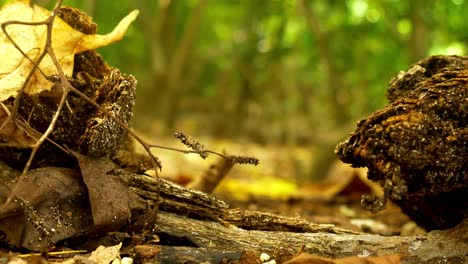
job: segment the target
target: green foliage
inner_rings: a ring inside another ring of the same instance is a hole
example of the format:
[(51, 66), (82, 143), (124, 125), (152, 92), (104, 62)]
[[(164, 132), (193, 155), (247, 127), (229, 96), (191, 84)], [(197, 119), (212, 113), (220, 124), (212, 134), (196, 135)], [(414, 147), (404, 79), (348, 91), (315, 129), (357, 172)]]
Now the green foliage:
[[(348, 0), (344, 1), (312, 0), (201, 0), (179, 1), (69, 0), (64, 3), (83, 9), (94, 17), (100, 33), (107, 33), (125, 14), (138, 7), (142, 14), (122, 41), (99, 51), (110, 64), (136, 76), (139, 81), (138, 104), (138, 117), (148, 116), (165, 121), (168, 128), (186, 116), (193, 117), (198, 113), (204, 117), (199, 119), (206, 127), (204, 133), (226, 135), (226, 131), (234, 131), (238, 134), (270, 139), (299, 141), (304, 136), (313, 141), (312, 135), (345, 125), (386, 104), (385, 91), (390, 78), (425, 56), (443, 53), (467, 54), (468, 30), (466, 20), (468, 0), (439, 1), (367, 0)], [(169, 76), (180, 76), (176, 82), (169, 83)], [(176, 127), (195, 134), (190, 128)], [(201, 16), (199, 21), (190, 19), (196, 15)], [(291, 132), (295, 128), (309, 132)], [(194, 37), (186, 36), (191, 29)], [(175, 71), (180, 71), (180, 75), (170, 75)], [(54, 1), (41, 1), (53, 5)], [(168, 112), (172, 118), (164, 119)]]

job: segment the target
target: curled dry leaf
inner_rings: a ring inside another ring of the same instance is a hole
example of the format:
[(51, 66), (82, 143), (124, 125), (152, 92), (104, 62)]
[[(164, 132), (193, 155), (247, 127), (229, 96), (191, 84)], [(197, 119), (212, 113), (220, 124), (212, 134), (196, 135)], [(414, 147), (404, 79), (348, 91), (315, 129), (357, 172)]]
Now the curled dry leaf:
[[(111, 33), (104, 35), (93, 34), (88, 35), (74, 29), (58, 17), (55, 18), (52, 29), (52, 47), (63, 71), (68, 76), (72, 76), (74, 61), (74, 55), (81, 52), (94, 49), (108, 45), (121, 39), (130, 24), (134, 21), (138, 14), (139, 10), (135, 10), (121, 20)], [(33, 65), (10, 41), (2, 31), (0, 35), (0, 56), (2, 60), (0, 67), (0, 101), (4, 101), (10, 97), (15, 97), (21, 88)], [(8, 34), (21, 49), (31, 60), (36, 61), (46, 45), (47, 28), (45, 25), (37, 26), (11, 24), (6, 27)], [(31, 6), (28, 0), (12, 0), (2, 7), (0, 11), (0, 24), (9, 21), (34, 22), (44, 21), (51, 15), (50, 11), (36, 5)], [(37, 69), (24, 91), (29, 94), (34, 94), (50, 90), (53, 85)], [(38, 67), (48, 76), (52, 76), (58, 73), (52, 60), (47, 54)]]
[(76, 256), (73, 258), (66, 261), (62, 262), (62, 264), (89, 263), (110, 263), (114, 260), (119, 258), (119, 252), (122, 246), (122, 242), (118, 244), (113, 246), (106, 247), (101, 245), (88, 256)]
[(376, 257), (351, 257), (336, 259), (331, 259), (313, 255), (306, 253), (301, 253), (296, 257), (284, 263), (287, 264), (345, 264), (401, 264), (402, 256), (398, 254), (380, 256)]

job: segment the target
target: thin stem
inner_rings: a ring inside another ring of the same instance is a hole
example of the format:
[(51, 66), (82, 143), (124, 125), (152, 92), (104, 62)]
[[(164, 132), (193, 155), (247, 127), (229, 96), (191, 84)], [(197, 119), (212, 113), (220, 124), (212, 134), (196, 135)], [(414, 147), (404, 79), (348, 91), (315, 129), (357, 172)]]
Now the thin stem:
[(230, 158), (226, 156), (217, 152), (209, 150), (204, 150), (200, 151), (194, 150), (187, 150), (169, 147), (157, 145), (148, 145), (152, 148), (164, 149), (167, 150), (174, 151), (186, 154), (195, 154), (210, 153), (216, 155), (217, 155), (226, 159), (228, 159)]
[[(45, 21), (39, 22), (31, 22), (31, 25), (47, 25), (47, 30), (46, 41), (44, 49), (38, 58), (36, 62), (33, 61), (26, 55), (33, 64), (32, 68), (24, 82), (15, 99), (13, 108), (9, 116), (0, 128), (1, 131), (5, 124), (11, 120), (16, 123), (16, 116), (20, 100), (31, 78), (34, 74), (40, 63), (47, 53), (51, 57), (59, 73), (60, 80), (64, 89), (64, 93), (62, 96), (61, 101), (53, 118), (46, 131), (32, 147), (32, 151), (20, 177), (25, 176), (31, 165), (37, 151), (42, 144), (53, 130), (58, 118), (58, 116), (68, 93), (65, 87), (70, 86), (52, 50), (52, 29), (54, 20), (56, 16), (56, 12), (60, 7), (63, 1), (64, 0), (58, 0), (50, 16)], [(19, 185), (15, 185), (0, 210), (1, 211), (11, 202), (14, 196), (16, 196), (16, 191)], [(2, 30), (17, 49), (24, 55), (24, 53), (8, 34), (5, 27), (13, 21), (2, 23)], [(19, 22), (19, 24), (29, 24), (29, 22)]]
[[(1, 27), (3, 32), (7, 38), (13, 45), (22, 55), (26, 59), (33, 64), (33, 67), (36, 67), (41, 73), (41, 74), (47, 78), (47, 75), (39, 68), (41, 67), (35, 66), (36, 62), (27, 55), (11, 37), (8, 32), (7, 33), (6, 27), (10, 25), (17, 25), (34, 26), (45, 25), (47, 26), (48, 21), (49, 17), (47, 20), (39, 22), (31, 22), (17, 21), (13, 20), (11, 21), (7, 21), (1, 24)], [(45, 49), (44, 49), (43, 53), (46, 54)], [(35, 68), (34, 70), (31, 72), (34, 72)]]
[[(52, 35), (53, 23), (56, 16), (56, 10), (61, 7), (62, 0), (59, 0), (50, 15), (46, 22), (47, 27), (46, 44), (43, 54), (49, 54), (59, 74), (60, 82), (63, 89), (63, 93), (59, 104), (47, 129), (39, 139), (32, 147), (32, 151), (26, 164), (23, 169), (23, 174), (26, 174), (29, 169), (36, 154), (39, 148), (43, 143), (46, 139), (53, 131), (68, 94), (70, 85), (58, 61), (52, 48)], [(32, 72), (37, 68), (44, 55), (34, 66)], [(14, 106), (18, 107), (17, 105)], [(24, 89), (21, 90), (24, 91)]]

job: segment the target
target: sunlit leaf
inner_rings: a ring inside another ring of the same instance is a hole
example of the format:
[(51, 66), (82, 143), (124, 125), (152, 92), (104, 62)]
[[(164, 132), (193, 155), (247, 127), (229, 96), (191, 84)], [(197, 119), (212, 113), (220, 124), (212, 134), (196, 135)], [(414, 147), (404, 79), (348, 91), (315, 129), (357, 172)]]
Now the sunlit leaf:
[[(128, 27), (136, 18), (139, 12), (138, 10), (134, 10), (121, 21), (110, 34), (102, 35), (87, 35), (74, 29), (58, 17), (55, 18), (52, 30), (52, 48), (64, 73), (68, 76), (72, 75), (73, 69), (74, 55), (87, 50), (91, 50), (108, 45), (121, 39)], [(30, 61), (25, 58), (14, 46), (3, 32), (0, 32), (0, 55), (2, 59), (2, 63), (0, 66), (0, 101), (4, 101), (10, 97), (15, 97), (22, 86), (33, 65)], [(47, 33), (47, 27), (44, 25), (34, 26), (13, 24), (6, 27), (8, 34), (29, 58), (35, 61), (44, 49)], [(7, 3), (0, 11), (0, 24), (9, 21), (36, 22), (44, 21), (50, 16), (51, 12), (37, 5), (30, 6), (29, 0), (14, 0)], [(27, 86), (25, 92), (29, 94), (36, 94), (50, 89), (54, 85), (46, 79), (37, 69)], [(59, 72), (48, 54), (39, 64), (40, 69), (48, 76), (56, 75)]]

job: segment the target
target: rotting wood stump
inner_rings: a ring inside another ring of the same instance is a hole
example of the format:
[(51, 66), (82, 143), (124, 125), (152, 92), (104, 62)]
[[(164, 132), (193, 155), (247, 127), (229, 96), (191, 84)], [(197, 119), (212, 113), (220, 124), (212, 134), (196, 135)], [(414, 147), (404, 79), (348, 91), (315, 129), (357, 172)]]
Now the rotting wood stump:
[(384, 108), (375, 112), (367, 118), (358, 122), (357, 128), (346, 141), (339, 144), (335, 151), (341, 160), (356, 167), (369, 167), (368, 178), (381, 184), (384, 190), (384, 197), (363, 197), (362, 205), (374, 212), (383, 209), (388, 198), (400, 206), (402, 210), (421, 226), (429, 230), (436, 229), (445, 229), (455, 226), (468, 216), (468, 122), (468, 57), (448, 56), (433, 56), (416, 63), (407, 72), (402, 72), (390, 82), (387, 95), (390, 104)]

